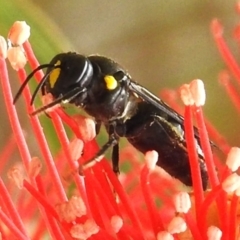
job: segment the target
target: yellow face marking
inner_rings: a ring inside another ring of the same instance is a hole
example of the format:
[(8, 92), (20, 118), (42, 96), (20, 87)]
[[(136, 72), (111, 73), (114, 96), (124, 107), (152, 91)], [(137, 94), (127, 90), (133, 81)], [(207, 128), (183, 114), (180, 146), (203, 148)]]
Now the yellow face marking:
[(104, 78), (106, 84), (106, 88), (109, 90), (114, 90), (117, 86), (117, 81), (114, 77), (110, 75), (106, 75)]
[[(56, 69), (52, 70), (49, 76), (49, 81), (51, 89), (52, 87), (53, 89), (56, 82), (59, 77), (61, 69), (59, 68), (54, 68)], [(53, 65), (58, 66), (61, 64), (61, 61), (58, 60), (56, 63), (56, 64)]]

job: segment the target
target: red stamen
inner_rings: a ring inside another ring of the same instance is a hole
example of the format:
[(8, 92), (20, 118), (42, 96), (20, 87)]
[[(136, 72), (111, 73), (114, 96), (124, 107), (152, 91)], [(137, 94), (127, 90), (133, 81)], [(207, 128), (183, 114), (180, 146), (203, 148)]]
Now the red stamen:
[(58, 115), (53, 113), (49, 113), (51, 117), (55, 130), (56, 133), (63, 149), (63, 151), (68, 162), (70, 166), (72, 171), (74, 172), (78, 169), (78, 165), (76, 161), (72, 161), (71, 154), (70, 154), (68, 146), (69, 146), (69, 141), (62, 123)]
[(100, 228), (105, 229), (105, 223), (100, 211), (100, 207), (99, 209), (98, 206), (99, 204), (97, 200), (96, 202), (96, 197), (94, 192), (94, 188), (91, 188), (91, 181), (92, 175), (90, 174), (89, 173), (88, 178), (85, 178), (85, 184), (87, 189), (86, 194), (87, 192), (87, 197), (89, 206), (92, 212), (92, 215), (98, 226), (99, 224)]
[(51, 214), (55, 219), (59, 220), (59, 218), (56, 212), (44, 197), (31, 185), (28, 181), (24, 180), (23, 184), (26, 189), (27, 190), (31, 193), (38, 202), (41, 203), (42, 206), (47, 210), (48, 214)]
[(143, 229), (136, 213), (137, 212), (135, 212), (130, 200), (123, 189), (123, 186), (121, 185), (116, 177), (113, 172), (108, 163), (104, 161), (101, 161), (100, 163), (105, 171), (116, 192), (121, 200), (131, 220), (134, 227), (138, 230), (139, 234), (139, 239), (143, 239), (144, 233), (142, 232), (142, 228)]
[(236, 230), (238, 226), (237, 224), (237, 220), (238, 204), (239, 196), (237, 196), (234, 194), (231, 201), (229, 216), (229, 239), (236, 239)]
[(203, 238), (202, 233), (198, 227), (198, 225), (195, 219), (189, 211), (188, 213), (184, 214), (185, 220), (191, 232), (193, 239), (202, 240)]
[(238, 82), (239, 84), (240, 82), (240, 69), (237, 63), (227, 45), (222, 35), (223, 35), (223, 28), (221, 24), (218, 20), (219, 19), (214, 19), (211, 24), (211, 31), (213, 35), (215, 41), (217, 45), (219, 51), (223, 59), (230, 70), (235, 77)]
[(75, 120), (63, 111), (63, 109), (59, 108), (57, 109), (56, 110), (57, 114), (58, 114), (63, 122), (67, 124), (67, 126), (68, 126), (72, 129), (73, 133), (77, 136), (77, 138), (82, 139), (83, 139), (83, 137), (79, 130), (78, 126)]
[(216, 170), (215, 171), (215, 166), (211, 149), (210, 142), (207, 131), (204, 121), (203, 112), (201, 107), (195, 107), (194, 111), (196, 118), (198, 127), (198, 131), (200, 136), (200, 141), (202, 149), (204, 154), (204, 158), (207, 168), (209, 178), (212, 188), (213, 188), (219, 184), (219, 181)]
[[(52, 236), (53, 236), (57, 239), (65, 240), (63, 239), (65, 239), (57, 222), (58, 219), (56, 219), (50, 214), (48, 214), (47, 210), (46, 212), (46, 208), (44, 214), (42, 214), (45, 221), (44, 220), (45, 226), (47, 223), (47, 226)], [(42, 180), (40, 176), (38, 175), (36, 178), (36, 182), (38, 189), (40, 193), (43, 197), (47, 197), (46, 196), (44, 189)]]
[(10, 82), (8, 76), (7, 68), (5, 60), (1, 57), (0, 58), (0, 78), (2, 86), (3, 95), (5, 100), (6, 108), (7, 109), (10, 122), (13, 132), (15, 136), (19, 151), (24, 164), (25, 168), (28, 169), (28, 165), (31, 159), (31, 158), (25, 139), (22, 129), (20, 125), (17, 113), (14, 105), (13, 104), (13, 99), (11, 91)]
[(28, 237), (19, 230), (17, 226), (15, 226), (11, 218), (10, 220), (5, 213), (0, 209), (0, 217), (1, 221), (5, 224), (18, 240), (30, 240), (30, 238)]
[(7, 56), (7, 43), (5, 39), (5, 37), (4, 39), (1, 35), (0, 37), (0, 58), (1, 56), (4, 60)]
[(1, 194), (2, 202), (4, 202), (4, 204), (14, 224), (19, 230), (23, 235), (27, 236), (27, 234), (25, 230), (25, 228), (22, 221), (20, 216), (11, 199), (11, 197), (1, 178), (0, 179), (0, 190)]
[(205, 236), (207, 229), (207, 223), (206, 221), (207, 217), (207, 212), (210, 206), (213, 202), (219, 195), (221, 193), (222, 189), (221, 185), (218, 185), (208, 193), (208, 194), (204, 200), (200, 207), (200, 210), (201, 214), (199, 215), (198, 222), (199, 229), (201, 229), (201, 231)]
[[(41, 125), (37, 116), (30, 117), (30, 121), (32, 125), (32, 127), (35, 133), (36, 138), (38, 142), (46, 163), (48, 167), (53, 183), (54, 183), (56, 192), (61, 200), (59, 201), (65, 201), (67, 200), (66, 195), (64, 190), (58, 173), (53, 159), (49, 148), (44, 134)], [(23, 93), (24, 96), (26, 100), (26, 105), (28, 109), (29, 113), (30, 111), (31, 113), (34, 108), (31, 106), (29, 104), (31, 97), (30, 92), (28, 87), (26, 87), (24, 92)], [(24, 81), (26, 77), (26, 73), (24, 69), (20, 69), (18, 72), (18, 75), (21, 82), (23, 82)]]
[(9, 160), (17, 146), (16, 141), (14, 137), (15, 136), (11, 136), (7, 141), (7, 142), (4, 146), (4, 147), (0, 152), (0, 160), (1, 158), (0, 165), (0, 169), (2, 169), (3, 170), (6, 165), (6, 164)]
[[(116, 214), (122, 217), (121, 214), (121, 210), (120, 212), (119, 207), (117, 203), (116, 202), (115, 196), (114, 196), (112, 187), (110, 185), (105, 173), (101, 167), (100, 167), (98, 163), (96, 163), (92, 168), (92, 170), (94, 175), (97, 176), (97, 181), (101, 183), (102, 188), (103, 188), (105, 193), (108, 198), (108, 201), (112, 203), (110, 204), (113, 204), (113, 208), (115, 209), (115, 214)], [(103, 160), (101, 161), (106, 161), (104, 160)]]
[(193, 127), (192, 117), (191, 108), (190, 106), (186, 106), (185, 109), (185, 116), (184, 114), (185, 119), (184, 124), (185, 130), (185, 134), (187, 145), (191, 170), (192, 179), (193, 183), (193, 187), (195, 198), (195, 203), (197, 219), (199, 220), (199, 219), (201, 215), (200, 207), (204, 199), (203, 192), (201, 177), (198, 160), (198, 154), (197, 156)]
[(235, 107), (240, 114), (240, 99), (239, 94), (236, 90), (236, 88), (235, 88), (230, 80), (230, 77), (227, 71), (222, 71), (219, 75), (219, 80), (220, 84), (224, 87), (224, 89), (227, 93), (227, 94)]
[[(92, 194), (94, 195), (92, 199), (93, 199), (95, 203), (93, 204), (96, 206), (98, 206), (99, 212), (99, 213), (104, 224), (104, 228), (109, 231), (109, 233), (114, 232), (110, 222), (111, 217), (115, 215), (116, 215), (116, 210), (115, 212), (114, 205), (107, 199), (109, 199), (105, 194), (105, 192), (103, 188), (99, 185), (99, 183), (91, 172), (92, 171), (87, 169), (85, 172), (86, 176), (86, 180), (88, 184), (88, 188), (86, 189), (93, 189)], [(101, 199), (101, 201), (97, 200), (100, 199)]]
[[(157, 210), (154, 202), (153, 195), (150, 188), (149, 174), (152, 169), (153, 168), (148, 166), (146, 162), (141, 172), (141, 185), (144, 197), (148, 211), (149, 217), (149, 221), (151, 221), (152, 227), (156, 237), (158, 233), (158, 232), (164, 230), (164, 227), (161, 219), (157, 213)], [(145, 161), (152, 162), (153, 165), (155, 166), (158, 159), (158, 154), (154, 151), (150, 152), (147, 152), (145, 155)]]
[[(25, 41), (23, 44), (23, 47), (25, 52), (30, 65), (32, 69), (36, 69), (39, 65), (39, 63), (34, 53), (30, 43), (29, 41)], [(37, 71), (34, 76), (35, 76), (35, 77), (38, 81), (38, 82), (42, 79), (43, 75), (43, 72), (41, 71)]]

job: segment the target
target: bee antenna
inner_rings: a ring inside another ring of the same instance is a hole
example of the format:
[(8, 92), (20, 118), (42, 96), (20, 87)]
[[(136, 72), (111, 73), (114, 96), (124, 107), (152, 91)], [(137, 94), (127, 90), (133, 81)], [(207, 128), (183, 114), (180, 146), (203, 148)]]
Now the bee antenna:
[(30, 116), (34, 116), (54, 106), (58, 104), (63, 100), (64, 96), (62, 96), (56, 99), (50, 103), (39, 108), (34, 111), (35, 112), (30, 113)]
[(68, 100), (66, 101), (68, 102), (72, 100), (78, 96), (80, 94), (86, 91), (86, 88), (82, 89), (78, 88), (76, 88), (63, 95), (59, 97), (53, 101), (46, 105), (41, 107), (34, 111), (35, 112), (30, 113), (31, 116), (33, 116), (42, 112), (60, 103), (64, 100)]
[(13, 101), (13, 104), (15, 104), (17, 100), (18, 100), (24, 89), (30, 80), (34, 75), (35, 73), (44, 68), (51, 67), (55, 66), (51, 64), (43, 64), (39, 66), (30, 73), (25, 80), (16, 94)]
[(50, 67), (52, 66), (53, 67), (52, 70), (47, 73), (41, 80), (34, 91), (30, 102), (30, 105), (32, 105), (35, 99), (37, 94), (42, 87), (46, 81), (48, 76), (50, 75), (53, 70), (57, 68), (61, 68), (61, 67), (60, 65), (56, 66), (55, 66), (49, 65), (51, 66), (47, 66)]

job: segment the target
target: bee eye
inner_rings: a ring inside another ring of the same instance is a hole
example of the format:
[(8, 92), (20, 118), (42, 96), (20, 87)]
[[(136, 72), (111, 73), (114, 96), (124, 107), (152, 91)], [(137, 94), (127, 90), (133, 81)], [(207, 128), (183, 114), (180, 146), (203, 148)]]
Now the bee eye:
[(121, 81), (126, 79), (127, 77), (127, 75), (122, 71), (118, 71), (114, 73), (113, 76), (117, 81)]

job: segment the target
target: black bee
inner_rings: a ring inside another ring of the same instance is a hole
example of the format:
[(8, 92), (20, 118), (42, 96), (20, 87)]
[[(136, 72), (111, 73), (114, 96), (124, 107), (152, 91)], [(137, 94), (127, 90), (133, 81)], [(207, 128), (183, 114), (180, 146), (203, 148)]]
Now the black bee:
[[(34, 114), (41, 112), (59, 103), (63, 103), (68, 102), (82, 108), (91, 116), (95, 118), (97, 134), (102, 123), (105, 127), (109, 135), (109, 140), (101, 149), (94, 159), (103, 154), (111, 147), (113, 148), (112, 157), (113, 171), (119, 173), (119, 141), (120, 137), (125, 137), (135, 148), (144, 153), (150, 150), (156, 150), (159, 155), (157, 165), (161, 167), (172, 176), (178, 179), (186, 185), (192, 186), (192, 180), (183, 124), (184, 119), (176, 112), (160, 99), (154, 95), (145, 88), (133, 81), (127, 71), (116, 62), (108, 58), (96, 55), (88, 56), (89, 57), (75, 53), (70, 52), (58, 54), (54, 57), (49, 64), (41, 65), (29, 75), (15, 96), (14, 103), (16, 102), (28, 82), (36, 72), (43, 68), (47, 68), (45, 75), (35, 90), (32, 97), (31, 104), (33, 104), (36, 95), (40, 89), (43, 95), (51, 93), (54, 99), (51, 103), (40, 108)], [(203, 189), (207, 189), (208, 177), (203, 155), (200, 148), (197, 130), (195, 128), (196, 147), (198, 152), (199, 166), (201, 173)]]

